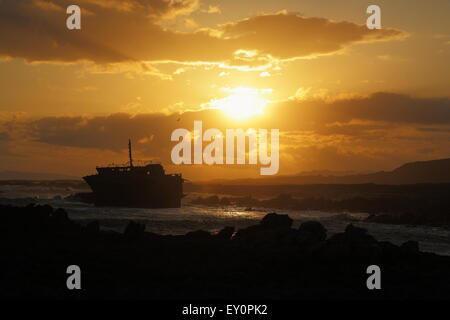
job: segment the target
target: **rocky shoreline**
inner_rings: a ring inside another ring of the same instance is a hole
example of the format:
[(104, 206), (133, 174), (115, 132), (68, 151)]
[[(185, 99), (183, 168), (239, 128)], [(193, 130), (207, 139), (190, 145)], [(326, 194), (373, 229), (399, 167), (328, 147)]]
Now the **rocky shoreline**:
[[(414, 198), (401, 196), (368, 198), (358, 197), (339, 199), (331, 199), (319, 197), (302, 198), (302, 199), (293, 197), (289, 194), (279, 194), (278, 196), (262, 200), (250, 196), (236, 197), (224, 196), (220, 197), (216, 195), (210, 196), (199, 196), (190, 201), (190, 205), (198, 205), (212, 207), (221, 207), (234, 206), (246, 208), (246, 211), (252, 211), (257, 209), (254, 208), (276, 210), (282, 209), (293, 210), (310, 210), (364, 213), (370, 214), (365, 222), (389, 224), (420, 225), (450, 229), (450, 203), (448, 199), (439, 198)], [(72, 194), (64, 199), (70, 201), (76, 201), (93, 204), (94, 200), (92, 192)]]
[[(292, 220), (286, 215), (268, 214), (256, 225), (236, 231), (231, 225), (214, 234), (199, 229), (181, 236), (161, 235), (145, 232), (145, 226), (131, 221), (122, 233), (101, 230), (97, 221), (84, 226), (70, 220), (63, 209), (54, 209), (48, 205), (40, 206), (30, 205), (25, 207), (0, 206), (1, 213), (0, 236), (2, 285), (0, 291), (1, 298), (27, 298), (31, 297), (65, 299), (106, 298), (188, 299), (215, 298), (328, 299), (406, 299), (411, 298), (450, 299), (450, 257), (420, 252), (418, 242), (409, 241), (400, 246), (375, 239), (363, 229), (349, 224), (344, 232), (327, 237), (327, 230), (317, 221), (303, 222), (298, 229), (292, 228)], [(78, 265), (82, 273), (82, 290), (68, 290), (66, 286), (66, 268), (70, 265)], [(368, 290), (366, 284), (368, 276), (366, 270), (369, 265), (377, 265), (381, 268), (382, 290)]]
[(216, 195), (204, 197), (200, 196), (192, 200), (190, 204), (214, 207), (224, 207), (232, 205), (243, 207), (247, 207), (248, 212), (258, 208), (276, 210), (280, 209), (297, 210), (310, 210), (367, 213), (371, 215), (364, 221), (369, 222), (390, 224), (421, 225), (445, 228), (450, 228), (450, 201), (446, 198), (415, 198), (399, 196), (366, 198), (362, 197), (357, 197), (341, 199), (330, 199), (321, 197), (301, 198), (295, 198), (288, 194), (279, 194), (278, 196), (262, 200), (251, 197), (220, 197)]

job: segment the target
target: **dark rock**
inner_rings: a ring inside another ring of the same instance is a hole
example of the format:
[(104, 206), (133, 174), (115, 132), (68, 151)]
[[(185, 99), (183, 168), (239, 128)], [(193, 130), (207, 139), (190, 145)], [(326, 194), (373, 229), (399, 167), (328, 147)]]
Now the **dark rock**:
[(216, 237), (220, 239), (227, 240), (231, 239), (235, 231), (235, 228), (233, 227), (225, 227), (217, 233)]
[(35, 209), (34, 210), (37, 216), (44, 219), (45, 218), (47, 218), (53, 214), (53, 209), (51, 206), (47, 205), (36, 205), (38, 206), (34, 206), (30, 207)]
[(287, 215), (280, 214), (274, 213), (270, 213), (263, 217), (263, 218), (260, 223), (262, 227), (263, 226), (269, 228), (289, 228), (292, 226), (293, 220)]
[(282, 238), (286, 235), (286, 231), (291, 229), (279, 228), (268, 228), (261, 225), (256, 225), (254, 226), (250, 226), (246, 228), (238, 230), (233, 238), (236, 241), (243, 245), (248, 246), (258, 246), (277, 243)]
[(383, 256), (388, 259), (395, 259), (399, 251), (399, 247), (396, 245), (387, 241), (379, 241), (378, 244), (381, 248), (383, 253)]
[(291, 228), (293, 221), (288, 215), (283, 215), (275, 213), (269, 213), (263, 217), (259, 225), (251, 226), (237, 231), (233, 239), (247, 246), (264, 246), (289, 245), (295, 243), (297, 233), (293, 230)]
[(419, 251), (419, 244), (417, 241), (413, 241), (411, 240), (402, 244), (400, 247), (403, 251), (410, 253), (418, 253)]
[(85, 226), (85, 229), (86, 233), (96, 235), (94, 234), (98, 234), (100, 230), (100, 226), (98, 221), (93, 221), (89, 223)]
[(83, 193), (78, 193), (72, 194), (64, 198), (65, 200), (79, 202), (87, 203), (91, 204), (95, 203), (95, 194), (92, 192), (81, 192)]
[[(344, 231), (324, 240), (327, 231), (317, 222), (305, 222), (297, 229), (259, 224), (240, 230), (230, 239), (232, 227), (225, 228), (215, 236), (205, 231), (195, 231), (183, 236), (167, 236), (145, 233), (145, 225), (133, 222), (129, 223), (123, 234), (98, 229), (99, 236), (87, 236), (86, 230), (97, 230), (98, 225), (94, 222), (83, 228), (69, 219), (70, 224), (58, 224), (47, 206), (16, 207), (0, 205), (2, 220), (0, 227), (0, 241), (2, 280), (0, 298), (116, 299), (192, 299), (196, 298), (237, 299), (279, 298), (302, 299), (450, 299), (450, 283), (444, 280), (450, 278), (450, 257), (418, 252), (418, 244), (410, 241), (400, 247), (385, 241), (378, 242), (363, 229), (350, 225)], [(64, 289), (66, 267), (74, 262), (84, 266), (88, 272), (86, 289), (73, 292)], [(372, 291), (366, 289), (366, 268), (373, 263), (382, 266), (384, 290)], [(301, 235), (309, 241), (299, 243), (297, 238)], [(224, 240), (217, 240), (219, 233)]]
[(52, 217), (57, 223), (62, 224), (67, 224), (71, 222), (66, 211), (64, 209), (58, 208), (52, 213)]
[(366, 234), (367, 236), (367, 229), (356, 227), (352, 224), (350, 224), (346, 227), (345, 232), (345, 234), (351, 237), (364, 237)]
[(198, 230), (196, 231), (188, 232), (185, 236), (186, 238), (196, 240), (206, 240), (211, 238), (212, 236), (209, 232), (202, 230)]
[(346, 241), (355, 245), (360, 245), (358, 246), (365, 245), (377, 244), (378, 243), (376, 239), (372, 236), (367, 233), (367, 229), (362, 228), (354, 226), (353, 224), (349, 224), (346, 228), (344, 233), (343, 236), (344, 236)]
[(124, 236), (128, 239), (137, 239), (141, 238), (144, 234), (145, 230), (145, 224), (142, 224), (131, 221), (130, 220), (124, 231)]
[(299, 226), (297, 238), (300, 243), (313, 244), (325, 240), (327, 235), (327, 231), (325, 227), (321, 223), (317, 221), (306, 221)]
[(339, 233), (334, 235), (327, 240), (325, 245), (321, 247), (317, 254), (323, 259), (330, 261), (335, 261), (341, 259), (345, 259), (348, 261), (353, 261), (358, 260), (368, 262), (377, 262), (382, 256), (382, 249), (377, 240), (368, 234), (366, 229), (353, 226), (351, 223), (346, 228), (344, 233)]

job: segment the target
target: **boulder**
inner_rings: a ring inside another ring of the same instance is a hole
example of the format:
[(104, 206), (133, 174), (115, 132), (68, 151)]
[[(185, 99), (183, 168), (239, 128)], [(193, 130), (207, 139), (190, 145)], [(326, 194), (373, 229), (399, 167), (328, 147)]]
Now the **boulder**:
[(59, 224), (68, 224), (71, 222), (66, 211), (64, 209), (58, 208), (52, 213), (52, 217), (54, 221), (55, 221)]
[(85, 226), (85, 231), (86, 233), (94, 235), (94, 234), (98, 234), (100, 230), (99, 222), (97, 220), (89, 223)]
[(298, 242), (302, 244), (314, 244), (325, 240), (327, 235), (327, 231), (325, 227), (321, 223), (317, 221), (306, 221), (300, 225), (297, 235)]
[(279, 214), (275, 213), (270, 213), (263, 217), (263, 218), (260, 223), (260, 225), (266, 228), (287, 228), (285, 229), (291, 228), (293, 221), (288, 215)]
[(377, 240), (372, 236), (368, 234), (367, 229), (362, 228), (354, 226), (353, 224), (349, 224), (346, 228), (344, 232), (344, 237), (347, 242), (358, 246), (363, 245), (369, 245), (378, 244)]
[(53, 213), (53, 209), (51, 206), (47, 205), (38, 205), (36, 206), (33, 205), (25, 207), (27, 208), (26, 213), (31, 213), (33, 218), (37, 218), (39, 220), (47, 220)]
[(411, 240), (402, 244), (400, 247), (404, 252), (411, 253), (419, 253), (419, 244), (417, 241), (413, 241)]
[(225, 240), (230, 240), (233, 235), (235, 231), (235, 229), (234, 227), (230, 227), (228, 226), (219, 231), (216, 235), (217, 238)]
[(367, 233), (366, 229), (349, 224), (343, 233), (339, 233), (334, 235), (327, 240), (326, 241), (325, 245), (320, 248), (319, 256), (327, 260), (335, 260), (345, 259), (348, 261), (366, 261), (375, 263), (381, 258), (383, 251), (377, 240)]
[(293, 221), (289, 216), (275, 213), (269, 213), (261, 220), (259, 225), (252, 226), (238, 230), (233, 239), (243, 244), (251, 246), (267, 245), (272, 246), (282, 245), (292, 243), (294, 230), (291, 229)]
[(195, 231), (189, 232), (184, 236), (187, 238), (193, 240), (207, 240), (211, 238), (212, 236), (209, 232), (202, 230), (199, 230)]
[(144, 234), (145, 230), (145, 224), (137, 223), (138, 222), (129, 221), (129, 222), (124, 231), (124, 237), (128, 239), (137, 239), (141, 238)]

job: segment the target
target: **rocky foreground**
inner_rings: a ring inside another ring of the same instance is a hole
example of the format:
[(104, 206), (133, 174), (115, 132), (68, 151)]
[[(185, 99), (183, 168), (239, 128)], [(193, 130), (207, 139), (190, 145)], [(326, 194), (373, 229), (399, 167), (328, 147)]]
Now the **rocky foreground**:
[[(24, 207), (0, 206), (1, 215), (0, 234), (0, 272), (1, 276), (0, 297), (15, 298), (33, 297), (48, 298), (148, 298), (166, 299), (227, 298), (262, 298), (305, 299), (329, 298), (344, 299), (392, 299), (417, 298), (450, 299), (450, 257), (420, 252), (418, 243), (410, 241), (400, 246), (376, 240), (363, 229), (348, 224), (346, 231), (327, 238), (327, 231), (319, 222), (311, 221), (303, 223), (298, 229), (291, 228), (292, 220), (286, 215), (268, 214), (258, 224), (235, 232), (234, 227), (228, 227), (215, 234), (202, 231), (194, 231), (182, 236), (165, 236), (144, 232), (146, 226), (130, 222), (123, 233), (101, 231), (97, 222), (83, 226), (69, 219), (65, 211), (47, 206), (30, 206)], [(69, 265), (78, 265), (81, 269), (82, 290), (68, 290), (66, 286), (67, 277), (66, 270)], [(381, 267), (381, 290), (367, 290), (367, 266), (375, 264)]]

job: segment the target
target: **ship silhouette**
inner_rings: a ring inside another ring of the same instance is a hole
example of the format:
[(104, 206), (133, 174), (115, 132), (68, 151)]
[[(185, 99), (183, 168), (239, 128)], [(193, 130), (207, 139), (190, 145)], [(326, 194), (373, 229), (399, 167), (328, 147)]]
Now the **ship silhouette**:
[(133, 165), (132, 151), (131, 146), (131, 141), (130, 139), (128, 144), (129, 154), (129, 162), (125, 165), (112, 165), (104, 167), (96, 167), (97, 174), (83, 177), (93, 192), (94, 204), (97, 206), (111, 206), (130, 207), (153, 208), (179, 208), (181, 205), (181, 199), (183, 196), (183, 179), (181, 174), (166, 174), (162, 164), (149, 162), (140, 166)]

